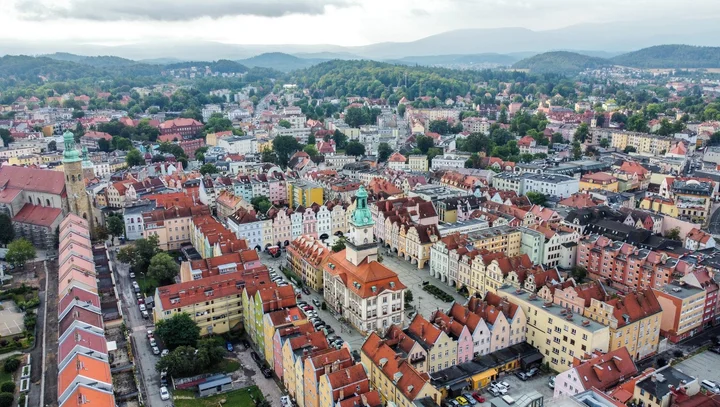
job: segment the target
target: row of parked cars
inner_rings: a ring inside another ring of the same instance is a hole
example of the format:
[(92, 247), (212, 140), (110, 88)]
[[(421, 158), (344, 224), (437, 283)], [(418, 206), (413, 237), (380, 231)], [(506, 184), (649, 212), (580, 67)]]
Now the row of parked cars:
[(478, 403), (483, 403), (487, 400), (482, 396), (476, 392), (471, 394), (470, 393), (466, 393), (453, 399), (447, 399), (445, 402), (446, 407), (456, 407), (463, 406), (474, 405)]
[(252, 358), (256, 363), (260, 369), (262, 373), (265, 378), (271, 378), (272, 376), (272, 372), (263, 359), (259, 357), (259, 356), (256, 352), (252, 351), (251, 352), (251, 356)]
[[(159, 349), (158, 344), (154, 336), (154, 331), (151, 329), (147, 329), (147, 337), (154, 354), (163, 357), (169, 353), (168, 349), (165, 349), (161, 352)], [(160, 374), (160, 396), (162, 400), (169, 400), (170, 396), (167, 386), (168, 385), (167, 378), (167, 372), (163, 370)]]

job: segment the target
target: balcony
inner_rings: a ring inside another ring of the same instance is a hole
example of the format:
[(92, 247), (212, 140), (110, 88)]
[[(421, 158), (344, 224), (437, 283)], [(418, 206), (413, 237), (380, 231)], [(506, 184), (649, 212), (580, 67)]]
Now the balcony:
[(425, 355), (421, 355), (419, 356), (415, 356), (410, 358), (410, 363), (413, 365), (415, 365), (425, 361), (426, 360), (426, 356)]

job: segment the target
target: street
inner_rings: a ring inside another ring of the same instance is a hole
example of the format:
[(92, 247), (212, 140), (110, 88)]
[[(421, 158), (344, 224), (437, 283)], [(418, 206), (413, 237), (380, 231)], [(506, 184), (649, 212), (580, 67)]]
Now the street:
[[(382, 254), (383, 264), (398, 274), (400, 281), (412, 291), (414, 297), (412, 303), (420, 314), (426, 318), (430, 317), (431, 313), (439, 309), (446, 310), (450, 308), (451, 303), (446, 303), (422, 290), (422, 281), (428, 281), (454, 297), (456, 301), (463, 304), (468, 300), (435, 278), (430, 277), (427, 270), (419, 270), (408, 262), (391, 255), (387, 255), (382, 247), (378, 251)], [(335, 335), (338, 335), (350, 345), (351, 350), (360, 350), (365, 337), (349, 325), (340, 323), (337, 318), (329, 312), (315, 307), (320, 318), (336, 330)], [(264, 264), (278, 272), (281, 266), (284, 266), (286, 253), (282, 252), (281, 257), (273, 258), (265, 253), (261, 253), (261, 259)], [(311, 289), (311, 295), (302, 294), (302, 299), (310, 304), (313, 298), (324, 302), (323, 296)], [(408, 325), (410, 321), (407, 317), (409, 310), (405, 314), (404, 326)]]
[(129, 265), (116, 261), (114, 250), (110, 249), (110, 256), (116, 267), (116, 279), (118, 292), (122, 298), (123, 313), (126, 326), (130, 332), (136, 365), (144, 388), (139, 389), (145, 394), (145, 405), (152, 407), (162, 407), (168, 403), (161, 400), (160, 395), (159, 373), (155, 370), (155, 364), (160, 358), (152, 353), (146, 334), (148, 327), (145, 325), (152, 325), (151, 320), (145, 320), (140, 313), (135, 294), (132, 287), (129, 275)]

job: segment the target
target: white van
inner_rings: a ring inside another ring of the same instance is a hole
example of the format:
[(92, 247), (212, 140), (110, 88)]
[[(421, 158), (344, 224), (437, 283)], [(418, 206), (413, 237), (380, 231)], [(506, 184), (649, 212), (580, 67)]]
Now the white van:
[(709, 380), (704, 380), (701, 382), (701, 386), (706, 389), (716, 394), (720, 394), (720, 387), (715, 383)]

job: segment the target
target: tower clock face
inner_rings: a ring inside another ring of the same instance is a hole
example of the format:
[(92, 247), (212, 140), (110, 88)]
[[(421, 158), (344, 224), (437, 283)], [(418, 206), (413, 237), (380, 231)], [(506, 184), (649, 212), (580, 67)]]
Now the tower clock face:
[(364, 217), (363, 219), (365, 223), (366, 221), (366, 224), (369, 220), (369, 218), (368, 217)]

